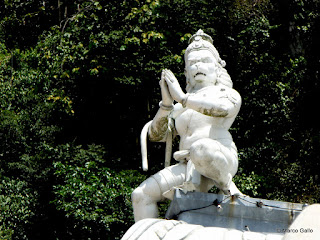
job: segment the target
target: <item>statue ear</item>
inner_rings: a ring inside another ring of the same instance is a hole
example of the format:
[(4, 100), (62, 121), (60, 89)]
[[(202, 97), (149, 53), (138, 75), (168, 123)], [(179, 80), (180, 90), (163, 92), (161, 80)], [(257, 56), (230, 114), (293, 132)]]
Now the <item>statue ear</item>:
[(184, 74), (186, 78), (187, 76), (187, 71), (185, 67), (184, 69)]

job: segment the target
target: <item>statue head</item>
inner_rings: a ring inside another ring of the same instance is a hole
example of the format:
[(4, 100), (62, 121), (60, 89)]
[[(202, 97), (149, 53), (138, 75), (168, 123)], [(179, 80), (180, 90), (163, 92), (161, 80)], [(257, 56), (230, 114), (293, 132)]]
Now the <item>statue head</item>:
[(230, 77), (225, 68), (226, 64), (220, 57), (219, 53), (213, 45), (213, 41), (211, 37), (200, 29), (197, 33), (190, 38), (188, 47), (185, 52), (185, 72), (187, 80), (187, 91), (193, 88), (194, 84), (201, 82), (203, 86), (210, 85), (217, 85), (221, 84), (232, 88), (232, 82)]

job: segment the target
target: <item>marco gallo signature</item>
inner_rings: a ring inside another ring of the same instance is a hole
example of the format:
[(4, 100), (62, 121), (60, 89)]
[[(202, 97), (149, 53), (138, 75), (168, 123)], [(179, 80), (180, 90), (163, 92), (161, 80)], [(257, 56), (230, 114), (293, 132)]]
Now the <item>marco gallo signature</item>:
[(303, 228), (295, 229), (297, 228), (293, 228), (291, 229), (277, 229), (277, 233), (313, 233), (313, 229), (309, 228)]

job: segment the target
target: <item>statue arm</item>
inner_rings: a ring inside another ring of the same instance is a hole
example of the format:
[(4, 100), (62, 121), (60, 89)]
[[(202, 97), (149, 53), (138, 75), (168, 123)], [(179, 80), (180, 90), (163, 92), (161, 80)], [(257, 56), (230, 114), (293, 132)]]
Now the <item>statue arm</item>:
[(169, 115), (173, 109), (173, 99), (170, 93), (164, 77), (165, 72), (163, 71), (162, 70), (161, 79), (159, 83), (161, 90), (162, 101), (160, 102), (159, 107), (160, 107), (156, 115), (153, 120), (148, 132), (149, 134), (149, 138), (151, 141), (162, 142), (166, 141), (166, 138), (168, 129), (169, 119)]
[(168, 117), (171, 111), (163, 109), (160, 107), (156, 115), (153, 120), (148, 132), (150, 141), (159, 142), (165, 142), (166, 140), (167, 133), (168, 129)]
[(216, 117), (231, 117), (237, 115), (240, 109), (241, 103), (241, 98), (238, 92), (232, 89), (224, 96), (219, 98), (211, 97), (206, 97), (199, 94), (195, 95), (191, 94), (186, 94), (182, 101), (186, 107), (190, 108), (199, 112), (205, 115)]
[(210, 89), (206, 94), (185, 94), (182, 90), (178, 81), (170, 70), (164, 70), (164, 78), (168, 86), (171, 95), (173, 99), (182, 104), (183, 107), (187, 107), (194, 110), (206, 115), (216, 117), (228, 117), (235, 116), (239, 111), (241, 104), (241, 98), (238, 92), (231, 88), (224, 89), (224, 94), (218, 94), (222, 97), (217, 97), (215, 90), (210, 93)]

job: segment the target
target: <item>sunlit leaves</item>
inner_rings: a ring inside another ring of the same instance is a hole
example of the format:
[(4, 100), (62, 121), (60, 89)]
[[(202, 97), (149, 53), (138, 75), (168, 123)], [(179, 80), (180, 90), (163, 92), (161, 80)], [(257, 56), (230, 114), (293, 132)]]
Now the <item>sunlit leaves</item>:
[[(129, 220), (128, 217), (132, 218), (132, 214), (130, 193), (133, 191), (132, 186), (143, 179), (135, 171), (117, 172), (103, 166), (104, 158), (103, 160), (104, 151), (98, 146), (91, 145), (88, 150), (77, 147), (74, 152), (74, 155), (70, 155), (65, 161), (59, 161), (54, 163), (55, 174), (59, 180), (57, 185), (54, 186), (55, 199), (53, 202), (59, 210), (63, 211), (71, 221), (77, 231), (82, 231), (82, 233), (89, 237), (96, 233), (96, 231), (110, 231), (109, 236), (112, 236), (111, 226), (117, 226), (118, 231), (122, 231), (126, 230), (126, 224)], [(120, 234), (114, 233), (114, 237)], [(130, 178), (133, 174), (135, 178)]]
[[(20, 214), (18, 208), (32, 210), (34, 224), (28, 231), (22, 221), (15, 233), (8, 225), (0, 224), (0, 234), (15, 237), (18, 230), (25, 235), (41, 232), (40, 221), (51, 227), (51, 234), (45, 228), (43, 236), (54, 239), (79, 239), (88, 233), (92, 239), (107, 236), (112, 226), (133, 224), (129, 192), (145, 179), (135, 170), (117, 171), (108, 168), (140, 168), (140, 159), (137, 150), (140, 127), (156, 113), (160, 99), (159, 80), (162, 68), (170, 68), (183, 86), (185, 82), (183, 56), (190, 36), (200, 28), (213, 37), (215, 46), (227, 64), (227, 69), (243, 100), (242, 108), (231, 131), (239, 152), (239, 171), (234, 180), (242, 191), (253, 196), (283, 199), (291, 201), (319, 201), (319, 125), (314, 115), (319, 93), (319, 62), (317, 28), (319, 22), (318, 1), (296, 0), (285, 1), (255, 0), (224, 0), (192, 1), (188, 0), (102, 1), (95, 0), (57, 1), (26, 1), (5, 1), (5, 8), (0, 17), (0, 180), (5, 179), (8, 189), (16, 188), (26, 192), (29, 188), (39, 194), (42, 208), (33, 209), (33, 201), (21, 198), (21, 204), (5, 203)], [(154, 144), (150, 151), (155, 171), (162, 168), (163, 154), (154, 154), (161, 145)], [(104, 155), (99, 147), (80, 147), (77, 142), (86, 143), (98, 142), (107, 145), (108, 154)], [(10, 210), (7, 216), (0, 216), (7, 219), (15, 217)], [(25, 183), (25, 187), (19, 188), (21, 182)], [(12, 195), (20, 196), (19, 190)], [(112, 239), (121, 237), (120, 233)]]
[(30, 188), (26, 182), (17, 180), (11, 180), (8, 178), (1, 178), (0, 181), (0, 238), (3, 239), (11, 239), (14, 234), (15, 238), (24, 239), (29, 239), (25, 234), (26, 228), (30, 225), (35, 214), (35, 209), (37, 206), (37, 202), (38, 194)]

